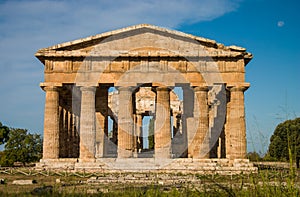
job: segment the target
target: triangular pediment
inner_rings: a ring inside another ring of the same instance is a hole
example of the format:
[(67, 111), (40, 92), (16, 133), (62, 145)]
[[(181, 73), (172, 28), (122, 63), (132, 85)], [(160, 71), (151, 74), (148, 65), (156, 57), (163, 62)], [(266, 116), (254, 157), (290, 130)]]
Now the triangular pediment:
[(244, 48), (233, 46), (229, 46), (227, 47), (222, 44), (217, 43), (216, 41), (169, 29), (146, 24), (141, 24), (103, 33), (72, 41), (59, 44), (38, 50), (35, 55), (41, 60), (45, 57), (62, 56), (89, 56), (96, 51), (97, 55), (116, 55), (117, 50), (117, 56), (121, 54), (131, 55), (136, 53), (143, 54), (158, 54), (185, 55), (189, 55), (193, 56), (202, 52), (198, 52), (205, 47), (206, 53), (231, 57), (232, 56), (241, 56), (251, 59), (251, 54), (246, 52)]

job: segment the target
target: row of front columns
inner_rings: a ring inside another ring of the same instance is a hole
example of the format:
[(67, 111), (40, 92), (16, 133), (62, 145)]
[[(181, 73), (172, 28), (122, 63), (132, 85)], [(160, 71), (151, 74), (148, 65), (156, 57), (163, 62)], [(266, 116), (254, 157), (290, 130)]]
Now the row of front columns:
[[(248, 87), (230, 87), (230, 101), (227, 105), (227, 112), (225, 129), (226, 143), (226, 157), (230, 159), (240, 158), (244, 158), (246, 154), (246, 137), (244, 107), (244, 92)], [(80, 131), (79, 160), (86, 161), (94, 160), (96, 155), (96, 123), (97, 117), (95, 107), (96, 87), (80, 87), (81, 92), (80, 123)], [(208, 86), (193, 87), (194, 93), (194, 105), (193, 116), (198, 124), (194, 130), (193, 136), (188, 139), (188, 157), (199, 158), (209, 158), (209, 138), (208, 134), (209, 128)], [(171, 158), (172, 154), (171, 145), (171, 120), (170, 97), (170, 89), (167, 87), (156, 87), (156, 101), (155, 128), (154, 140), (155, 142), (155, 158)], [(132, 157), (137, 145), (136, 144), (134, 129), (132, 99), (132, 87), (119, 87), (118, 139), (118, 158), (127, 158)], [(48, 86), (43, 88), (46, 92), (44, 126), (44, 136), (43, 159), (59, 159), (59, 87), (53, 86)], [(188, 136), (189, 130), (193, 125), (187, 125)]]

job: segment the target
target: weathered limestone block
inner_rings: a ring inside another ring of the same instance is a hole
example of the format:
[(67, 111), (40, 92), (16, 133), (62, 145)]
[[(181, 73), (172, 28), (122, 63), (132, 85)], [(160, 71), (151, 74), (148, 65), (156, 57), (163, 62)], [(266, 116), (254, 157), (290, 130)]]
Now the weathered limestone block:
[(14, 180), (12, 183), (12, 184), (17, 185), (30, 185), (36, 183), (36, 181), (34, 180)]

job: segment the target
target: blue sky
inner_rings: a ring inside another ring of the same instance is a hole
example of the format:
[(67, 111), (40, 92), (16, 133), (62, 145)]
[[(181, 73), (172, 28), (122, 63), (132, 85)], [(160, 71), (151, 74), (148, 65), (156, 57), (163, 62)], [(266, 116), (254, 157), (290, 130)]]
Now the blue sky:
[(212, 39), (224, 44), (243, 46), (255, 56), (246, 68), (246, 80), (251, 83), (251, 87), (246, 93), (246, 108), (248, 151), (256, 151), (264, 153), (268, 147), (269, 139), (278, 123), (287, 118), (300, 117), (300, 46), (300, 27), (299, 18), (300, 2), (296, 0), (179, 0), (140, 1), (134, 0), (95, 1), (91, 0), (77, 1), (68, 0), (56, 1), (20, 1), (10, 0), (0, 2), (0, 120), (3, 124), (13, 127), (27, 128), (31, 132), (43, 133), (44, 92), (39, 88), (39, 83), (43, 81), (43, 65), (34, 57), (34, 53), (39, 49), (59, 43), (76, 39), (135, 24), (146, 23), (161, 26)]

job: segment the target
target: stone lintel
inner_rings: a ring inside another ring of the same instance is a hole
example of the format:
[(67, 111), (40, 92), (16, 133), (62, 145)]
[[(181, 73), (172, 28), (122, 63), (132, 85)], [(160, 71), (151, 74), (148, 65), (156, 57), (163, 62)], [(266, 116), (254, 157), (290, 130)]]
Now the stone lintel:
[(176, 82), (173, 82), (169, 81), (171, 82), (165, 81), (167, 82), (162, 83), (164, 84), (160, 83), (154, 83), (156, 82), (152, 83), (152, 87), (165, 87), (163, 86), (170, 88), (172, 88), (176, 86), (175, 83)]
[(205, 86), (203, 87), (208, 87), (212, 84), (203, 83), (203, 80), (202, 82), (200, 81), (198, 82), (190, 82), (190, 86), (191, 88), (194, 87), (200, 87)]
[(115, 86), (116, 87), (138, 87), (137, 83), (132, 80), (130, 81), (124, 81), (126, 80), (122, 81), (122, 79), (118, 81), (116, 81)]
[(91, 82), (80, 82), (75, 84), (77, 85), (75, 86), (82, 87), (98, 87), (99, 85), (96, 81), (95, 83)]
[(81, 86), (80, 89), (82, 91), (96, 91), (96, 86)]
[(127, 85), (128, 86), (115, 86), (115, 88), (119, 91), (128, 91), (134, 93), (132, 92), (136, 89), (134, 88), (139, 88), (135, 86), (131, 86)]

